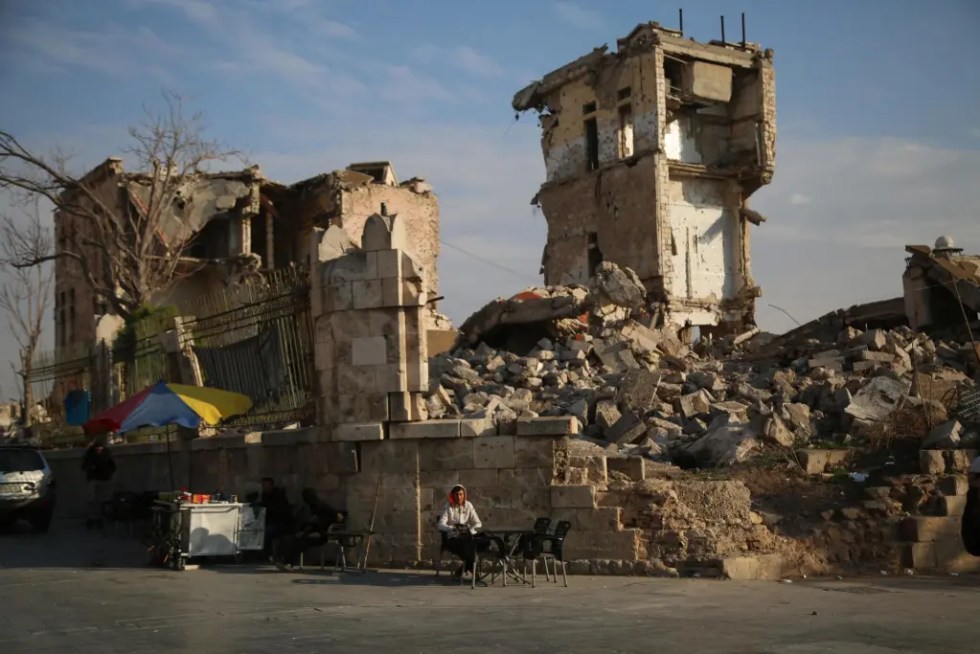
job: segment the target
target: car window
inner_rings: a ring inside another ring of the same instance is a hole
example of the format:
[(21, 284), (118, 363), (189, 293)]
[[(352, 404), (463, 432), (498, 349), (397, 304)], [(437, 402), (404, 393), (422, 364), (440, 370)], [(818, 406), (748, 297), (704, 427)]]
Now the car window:
[(38, 452), (27, 449), (12, 449), (6, 450), (0, 449), (0, 473), (35, 471), (44, 470), (44, 461), (42, 457)]

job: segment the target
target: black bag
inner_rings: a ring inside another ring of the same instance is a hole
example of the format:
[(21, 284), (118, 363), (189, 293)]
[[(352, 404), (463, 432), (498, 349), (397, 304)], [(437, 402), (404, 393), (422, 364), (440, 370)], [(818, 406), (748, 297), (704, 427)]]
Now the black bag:
[(961, 529), (962, 540), (965, 548), (968, 553), (974, 556), (980, 556), (980, 489), (971, 486), (968, 492), (966, 507), (962, 518)]

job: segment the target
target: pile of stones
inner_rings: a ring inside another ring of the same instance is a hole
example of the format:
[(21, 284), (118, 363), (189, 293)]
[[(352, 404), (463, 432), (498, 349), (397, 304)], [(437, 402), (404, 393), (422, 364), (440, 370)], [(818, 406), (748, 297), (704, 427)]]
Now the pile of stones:
[[(643, 455), (658, 460), (699, 467), (731, 465), (766, 450), (814, 446), (848, 446), (889, 430), (914, 430), (925, 448), (977, 447), (978, 435), (974, 425), (955, 414), (960, 399), (975, 392), (979, 358), (971, 345), (933, 339), (904, 327), (863, 331), (845, 327), (832, 342), (815, 339), (782, 340), (756, 331), (714, 342), (704, 339), (689, 348), (673, 332), (649, 327), (654, 320), (642, 306), (642, 288), (632, 271), (615, 269), (586, 287), (556, 287), (529, 289), (520, 296), (540, 298), (573, 298), (577, 307), (555, 318), (555, 338), (541, 338), (523, 354), (491, 347), (482, 341), (430, 359), (430, 388), (426, 399), (429, 418), (482, 418), (493, 422), (499, 434), (513, 434), (518, 417), (574, 416), (582, 426), (579, 436), (604, 446), (610, 454)], [(585, 318), (571, 318), (580, 308), (588, 312)]]

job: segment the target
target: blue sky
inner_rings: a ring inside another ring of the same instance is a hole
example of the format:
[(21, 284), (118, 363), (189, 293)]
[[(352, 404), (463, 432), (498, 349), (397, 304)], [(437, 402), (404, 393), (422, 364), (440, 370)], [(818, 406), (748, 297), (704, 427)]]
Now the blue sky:
[[(400, 177), (423, 176), (432, 182), (442, 202), (442, 236), (448, 243), (496, 261), (506, 272), (446, 247), (440, 260), (444, 310), (458, 323), (486, 301), (535, 283), (545, 234), (544, 218), (528, 204), (544, 176), (535, 120), (530, 114), (515, 123), (509, 103), (514, 92), (538, 77), (651, 19), (676, 27), (678, 7), (684, 7), (686, 35), (703, 41), (720, 36), (719, 16), (725, 13), (728, 39), (739, 37), (739, 13), (747, 13), (748, 39), (775, 50), (778, 125), (777, 168), (773, 183), (753, 196), (753, 205), (770, 219), (753, 233), (753, 272), (764, 293), (757, 311), (762, 328), (783, 332), (794, 323), (768, 304), (778, 305), (802, 321), (843, 305), (899, 295), (905, 243), (932, 243), (940, 233), (952, 233), (966, 249), (980, 252), (980, 40), (980, 3), (970, 0), (871, 0), (702, 2), (501, 0), (495, 2), (298, 0), (102, 0), (98, 2), (0, 0), (0, 125), (34, 147), (68, 146), (80, 170), (124, 149), (127, 127), (168, 88), (186, 96), (191, 107), (206, 114), (211, 134), (244, 151), (274, 179), (291, 182), (359, 160), (390, 159)], [(12, 359), (16, 348), (0, 334), (0, 359)], [(3, 368), (0, 383), (8, 396), (13, 385)]]

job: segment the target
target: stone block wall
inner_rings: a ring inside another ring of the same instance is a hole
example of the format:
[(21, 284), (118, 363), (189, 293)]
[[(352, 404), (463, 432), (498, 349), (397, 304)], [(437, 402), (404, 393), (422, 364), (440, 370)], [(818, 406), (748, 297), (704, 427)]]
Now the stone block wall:
[[(556, 452), (561, 452), (566, 438), (549, 434), (472, 437), (442, 437), (446, 429), (435, 425), (431, 437), (337, 442), (329, 429), (313, 428), (196, 439), (172, 444), (169, 460), (165, 444), (118, 445), (111, 448), (119, 469), (112, 485), (117, 490), (169, 490), (171, 463), (176, 487), (207, 493), (217, 490), (242, 496), (259, 489), (261, 477), (272, 476), (295, 504), (305, 486), (315, 488), (322, 499), (349, 510), (353, 526), (367, 527), (376, 506), (370, 564), (403, 566), (430, 565), (438, 553), (439, 538), (435, 523), (454, 484), (464, 483), (485, 527), (512, 528), (530, 527), (537, 517), (544, 516), (573, 523), (566, 550), (567, 559), (635, 560), (642, 552), (641, 531), (620, 526), (620, 508), (597, 506), (598, 491), (590, 484), (570, 484), (555, 478)], [(63, 516), (79, 517), (85, 514), (87, 493), (80, 465), (84, 449), (47, 452), (58, 482), (58, 512)]]
[(315, 328), (316, 369), (319, 381), (318, 396), (319, 425), (345, 425), (334, 433), (338, 439), (357, 441), (383, 437), (388, 424), (421, 420), (426, 418), (422, 393), (428, 387), (428, 361), (424, 312), (427, 296), (423, 290), (421, 269), (407, 252), (408, 240), (404, 225), (397, 217), (374, 214), (365, 222), (360, 249), (355, 248), (339, 227), (334, 226), (316, 237), (317, 262), (312, 281), (312, 311)]

